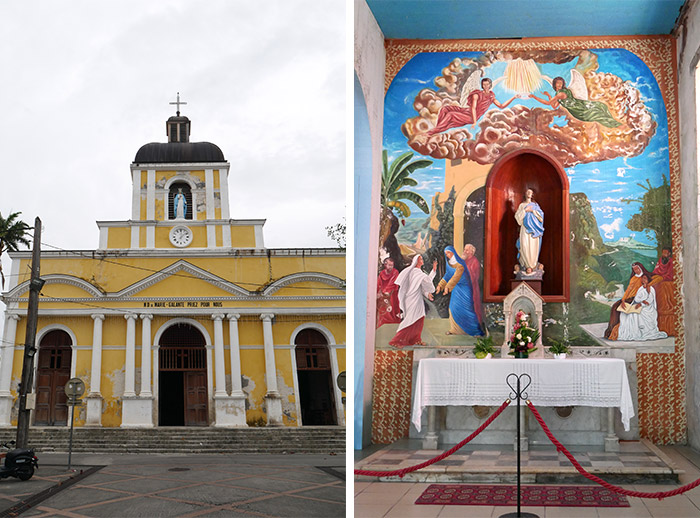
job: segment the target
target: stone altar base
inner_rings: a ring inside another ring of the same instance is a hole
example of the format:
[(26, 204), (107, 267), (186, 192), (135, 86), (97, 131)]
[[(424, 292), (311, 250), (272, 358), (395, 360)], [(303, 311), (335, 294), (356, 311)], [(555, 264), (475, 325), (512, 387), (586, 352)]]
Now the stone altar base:
[[(593, 445), (570, 446), (565, 444), (586, 470), (613, 484), (674, 484), (679, 482), (679, 475), (684, 473), (663, 452), (646, 440), (620, 442), (620, 453), (605, 453), (602, 447)], [(505, 483), (512, 484), (516, 482), (516, 455), (511, 444), (493, 445), (467, 445), (442, 461), (408, 474), (402, 480), (397, 477), (374, 477), (356, 476), (355, 480), (374, 480), (441, 483)], [(579, 484), (588, 482), (562, 454), (556, 452), (554, 445), (548, 446), (531, 446), (529, 451), (521, 453), (521, 483), (538, 483)], [(407, 467), (427, 461), (453, 445), (447, 445), (436, 450), (423, 450), (419, 440), (403, 439), (375, 451), (368, 456), (355, 462), (355, 469), (389, 471)]]

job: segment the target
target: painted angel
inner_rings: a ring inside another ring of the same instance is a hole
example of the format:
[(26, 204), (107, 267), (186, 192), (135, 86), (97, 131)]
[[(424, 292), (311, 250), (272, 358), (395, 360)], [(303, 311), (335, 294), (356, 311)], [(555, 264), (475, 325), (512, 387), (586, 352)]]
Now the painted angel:
[(471, 73), (462, 88), (459, 105), (447, 105), (442, 107), (439, 113), (435, 127), (426, 132), (430, 135), (442, 132), (448, 129), (472, 124), (472, 128), (476, 127), (478, 119), (482, 117), (489, 107), (494, 104), (501, 109), (505, 108), (518, 96), (514, 96), (505, 103), (501, 103), (496, 99), (492, 89), (492, 80), (486, 77), (480, 80), (481, 89), (478, 88), (479, 80), (482, 74), (480, 70)]
[(556, 77), (550, 81), (548, 77), (542, 77), (551, 83), (556, 94), (552, 97), (548, 92), (543, 92), (547, 99), (540, 98), (531, 93), (529, 97), (556, 109), (561, 105), (576, 119), (586, 122), (597, 122), (612, 129), (621, 125), (611, 114), (607, 105), (603, 102), (588, 100), (588, 93), (584, 78), (577, 70), (571, 69), (571, 76), (570, 85), (567, 89), (565, 81), (562, 77)]

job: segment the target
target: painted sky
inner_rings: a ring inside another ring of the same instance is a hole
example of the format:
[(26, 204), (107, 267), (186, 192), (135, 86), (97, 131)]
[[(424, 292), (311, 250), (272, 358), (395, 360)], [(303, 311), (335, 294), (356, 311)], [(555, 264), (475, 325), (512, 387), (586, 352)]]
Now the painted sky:
[[(639, 198), (646, 192), (637, 183), (645, 184), (648, 178), (653, 186), (661, 185), (663, 177), (669, 178), (668, 133), (666, 111), (657, 82), (645, 64), (635, 55), (625, 49), (598, 49), (593, 51), (598, 56), (599, 72), (611, 73), (630, 83), (640, 91), (645, 104), (658, 124), (656, 132), (650, 143), (641, 155), (595, 163), (583, 164), (567, 169), (571, 193), (582, 192), (588, 196), (603, 240), (609, 242), (629, 237), (647, 245), (656, 246), (655, 235), (631, 231), (624, 226), (631, 216), (638, 211), (639, 204), (622, 202), (626, 198)], [(477, 57), (479, 52), (450, 53), (422, 53), (411, 59), (396, 76), (386, 95), (384, 119), (385, 123), (384, 146), (388, 151), (390, 160), (410, 149), (400, 128), (404, 120), (417, 115), (412, 105), (416, 94), (423, 88), (437, 89), (433, 81), (454, 58)], [(435, 193), (444, 191), (444, 160), (434, 160), (432, 167), (416, 171), (413, 175), (419, 186), (412, 188), (429, 202)], [(568, 80), (575, 61), (562, 64), (540, 64), (542, 74), (550, 77), (561, 76)], [(506, 62), (498, 62), (485, 69), (485, 76), (495, 80), (503, 75)], [(499, 102), (506, 102), (513, 94), (505, 90), (501, 83), (492, 88)], [(519, 103), (529, 107), (542, 107), (541, 103), (528, 99), (516, 99), (511, 106)], [(543, 91), (554, 92), (546, 81), (539, 91), (540, 98)], [(560, 117), (554, 123), (565, 124), (566, 118)], [(413, 217), (423, 217), (419, 211), (413, 211)]]

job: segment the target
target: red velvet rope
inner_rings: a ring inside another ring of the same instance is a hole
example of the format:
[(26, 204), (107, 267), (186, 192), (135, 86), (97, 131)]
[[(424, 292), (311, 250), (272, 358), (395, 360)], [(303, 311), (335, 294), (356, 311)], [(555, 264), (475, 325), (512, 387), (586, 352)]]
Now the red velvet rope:
[(700, 485), (700, 479), (671, 491), (659, 492), (643, 492), (628, 490), (611, 484), (594, 475), (587, 472), (572, 455), (554, 436), (544, 421), (539, 413), (530, 401), (526, 401), (528, 406), (550, 441), (555, 445), (557, 450), (566, 456), (579, 473), (588, 479), (597, 483), (609, 490), (624, 495), (641, 498), (656, 498), (660, 500), (671, 496), (675, 496), (686, 492)]
[(475, 430), (472, 434), (450, 449), (431, 459), (420, 464), (392, 471), (375, 471), (354, 469), (354, 474), (359, 475), (380, 477), (397, 475), (402, 478), (409, 473), (431, 465), (451, 455), (461, 448), (476, 437), (498, 417), (511, 402), (508, 398), (477, 430)]

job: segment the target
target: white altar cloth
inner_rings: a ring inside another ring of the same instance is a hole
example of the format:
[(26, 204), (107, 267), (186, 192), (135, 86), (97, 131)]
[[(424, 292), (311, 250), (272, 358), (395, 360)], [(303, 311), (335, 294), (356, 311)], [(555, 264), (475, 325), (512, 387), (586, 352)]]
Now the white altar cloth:
[(526, 391), (529, 400), (536, 406), (558, 407), (567, 406), (618, 407), (621, 412), (621, 419), (626, 431), (630, 430), (630, 420), (635, 414), (624, 360), (591, 358), (557, 360), (549, 359), (479, 359), (431, 358), (419, 360), (413, 406), (412, 421), (419, 432), (421, 428), (421, 417), (424, 406), (499, 406), (513, 393), (506, 383), (507, 374), (514, 373), (518, 375), (528, 373), (533, 381)]

